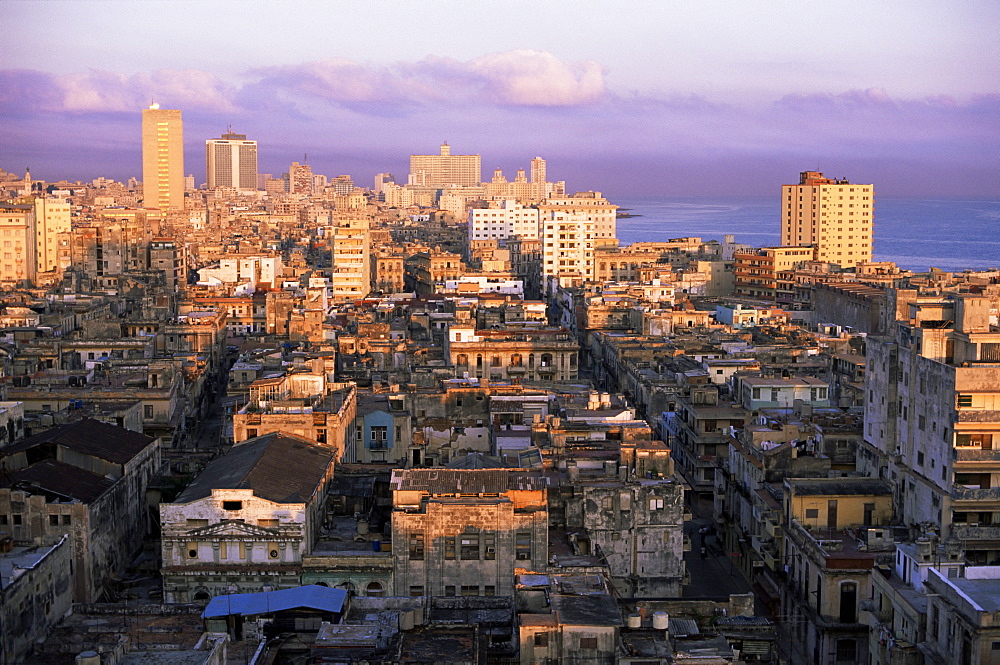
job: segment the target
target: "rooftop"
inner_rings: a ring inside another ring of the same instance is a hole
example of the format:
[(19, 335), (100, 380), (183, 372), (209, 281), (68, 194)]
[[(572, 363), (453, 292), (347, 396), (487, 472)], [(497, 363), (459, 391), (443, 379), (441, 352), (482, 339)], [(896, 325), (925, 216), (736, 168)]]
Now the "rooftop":
[(342, 589), (315, 585), (307, 585), (300, 587), (267, 592), (223, 595), (212, 598), (202, 614), (203, 618), (223, 617), (230, 615), (257, 615), (301, 608), (306, 608), (337, 613), (342, 612), (348, 592)]
[(85, 418), (32, 436), (4, 449), (6, 453), (25, 451), (44, 444), (54, 443), (70, 450), (118, 464), (125, 464), (149, 446), (155, 439), (145, 435), (89, 418)]
[(281, 432), (274, 432), (248, 440), (232, 447), (226, 454), (210, 463), (199, 475), (176, 499), (174, 503), (188, 503), (211, 495), (213, 489), (251, 489), (257, 497), (280, 503), (304, 503), (313, 497), (334, 463), (337, 450), (322, 446), (311, 440)]
[(513, 490), (535, 491), (545, 489), (546, 485), (544, 479), (538, 474), (521, 469), (398, 469), (392, 473), (391, 489), (397, 491), (423, 491), (431, 493), (501, 493)]

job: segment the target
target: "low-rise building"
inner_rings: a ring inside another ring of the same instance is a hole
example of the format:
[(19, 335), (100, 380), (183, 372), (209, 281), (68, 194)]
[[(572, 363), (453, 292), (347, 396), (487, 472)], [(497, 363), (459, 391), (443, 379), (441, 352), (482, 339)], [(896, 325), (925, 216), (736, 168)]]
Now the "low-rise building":
[(67, 535), (62, 535), (47, 545), (15, 546), (8, 540), (0, 538), (0, 663), (23, 663), (37, 641), (42, 641), (70, 609), (72, 600), (72, 546)]
[(545, 570), (548, 556), (548, 515), (546, 483), (540, 475), (521, 469), (410, 469), (393, 471), (391, 485), (393, 497), (392, 531), (395, 595), (468, 596), (514, 594), (514, 566)]
[(301, 578), (303, 557), (311, 552), (326, 515), (327, 488), (334, 471), (335, 451), (310, 440), (284, 433), (270, 433), (241, 443), (207, 466), (173, 503), (160, 505), (164, 598), (168, 602), (202, 601), (226, 593), (266, 591), (299, 586)]
[(108, 592), (112, 576), (122, 574), (141, 546), (151, 525), (146, 493), (151, 478), (161, 470), (160, 440), (91, 419), (85, 419), (35, 435), (4, 449), (0, 462), (4, 473), (0, 485), (0, 530), (5, 532), (18, 544), (31, 544), (35, 539), (69, 534), (73, 555), (73, 599), (77, 602), (92, 602), (100, 599)]
[(783, 557), (787, 580), (782, 599), (782, 613), (792, 637), (792, 661), (829, 665), (847, 663), (868, 664), (868, 627), (859, 620), (860, 600), (871, 597), (871, 576), (877, 563), (890, 564), (894, 556), (893, 542), (887, 526), (893, 516), (892, 487), (887, 481), (867, 478), (830, 478), (826, 479), (787, 479), (784, 484), (784, 510), (786, 522)]

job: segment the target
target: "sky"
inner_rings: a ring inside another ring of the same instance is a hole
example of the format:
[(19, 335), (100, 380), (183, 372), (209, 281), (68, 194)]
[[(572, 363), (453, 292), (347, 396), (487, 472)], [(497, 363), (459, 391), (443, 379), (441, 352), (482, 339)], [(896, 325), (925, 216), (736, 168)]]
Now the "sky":
[(295, 160), (329, 176), (348, 174), (368, 188), (377, 172), (389, 172), (405, 183), (409, 154), (436, 154), (442, 140), (457, 154), (481, 154), (484, 180), (500, 167), (510, 179), (536, 155), (547, 159), (549, 180), (565, 180), (569, 191), (598, 190), (610, 195), (775, 195), (804, 169), (875, 186), (879, 194), (998, 197), (1000, 189), (1000, 3), (958, 0), (800, 2), (695, 0), (618, 1), (491, 0), (171, 1), (1, 0), (0, 16), (0, 168), (46, 180), (141, 177), (141, 112), (151, 101), (184, 111), (185, 170), (204, 183), (204, 142), (231, 128), (259, 142), (259, 171), (280, 174)]

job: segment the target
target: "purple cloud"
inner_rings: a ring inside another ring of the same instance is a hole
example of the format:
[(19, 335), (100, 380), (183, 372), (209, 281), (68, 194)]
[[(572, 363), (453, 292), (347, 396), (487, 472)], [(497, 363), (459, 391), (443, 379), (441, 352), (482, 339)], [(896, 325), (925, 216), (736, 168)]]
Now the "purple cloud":
[(261, 85), (283, 95), (315, 97), (343, 107), (361, 110), (382, 106), (409, 107), (447, 104), (543, 107), (559, 107), (591, 104), (601, 101), (606, 93), (605, 68), (594, 61), (564, 62), (549, 52), (532, 50), (515, 50), (482, 56), (466, 62), (432, 56), (415, 63), (399, 63), (389, 66), (373, 66), (342, 59), (329, 59), (287, 66), (259, 69), (250, 73), (261, 77)]

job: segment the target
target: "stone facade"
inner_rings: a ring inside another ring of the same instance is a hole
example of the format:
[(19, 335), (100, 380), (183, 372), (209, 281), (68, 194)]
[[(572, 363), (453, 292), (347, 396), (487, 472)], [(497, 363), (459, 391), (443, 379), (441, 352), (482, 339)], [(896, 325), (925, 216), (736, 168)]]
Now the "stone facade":
[(545, 485), (541, 477), (522, 470), (499, 469), (479, 470), (410, 470), (394, 471), (391, 487), (393, 492), (392, 534), (394, 566), (394, 596), (513, 595), (515, 566), (543, 570), (547, 564), (548, 514)]

